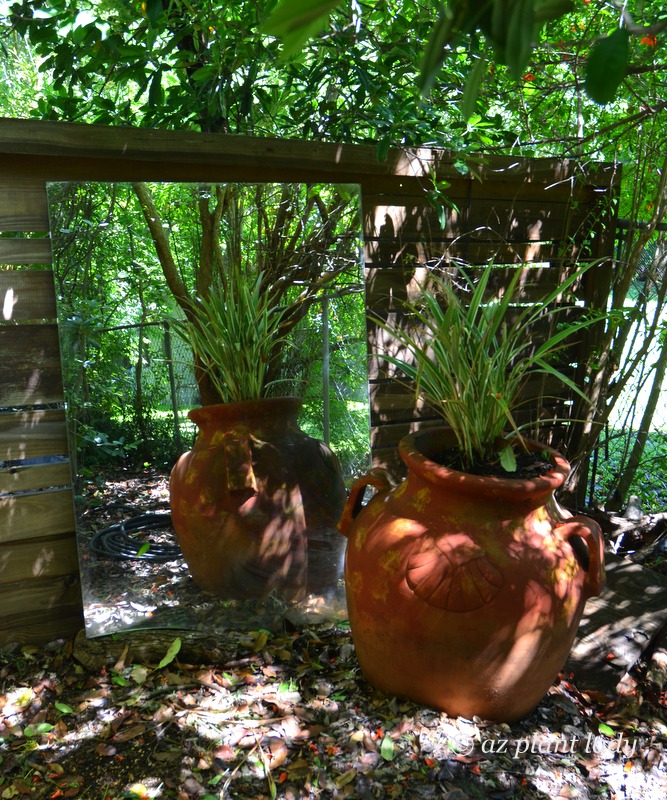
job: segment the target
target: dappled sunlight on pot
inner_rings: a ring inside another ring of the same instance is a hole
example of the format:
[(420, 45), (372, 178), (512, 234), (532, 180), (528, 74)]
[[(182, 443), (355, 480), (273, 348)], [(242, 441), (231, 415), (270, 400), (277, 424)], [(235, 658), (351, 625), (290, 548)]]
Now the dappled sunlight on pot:
[(263, 598), (273, 591), (283, 602), (303, 599), (308, 592), (333, 593), (337, 589), (344, 541), (335, 527), (344, 505), (345, 489), (336, 458), (326, 446), (302, 432), (295, 421), (301, 402), (296, 398), (278, 398), (205, 407), (191, 412), (191, 418), (199, 425), (199, 435), (192, 450), (181, 457), (173, 469), (170, 484), (172, 517), (179, 541), (193, 578), (202, 589), (229, 599)]
[[(555, 466), (549, 474), (528, 480), (479, 476), (450, 469), (428, 457), (452, 445), (452, 432), (441, 428), (403, 438), (399, 448), (409, 473), (396, 489), (375, 472), (354, 485), (340, 528), (350, 537), (345, 566), (350, 624), (360, 665), (369, 681), (382, 690), (439, 708), (452, 716), (478, 717), (511, 722), (529, 713), (544, 695), (567, 657), (587, 598), (599, 592), (604, 580), (601, 532), (594, 522), (566, 515), (552, 500), (552, 493), (567, 477), (567, 462), (555, 452), (529, 441), (527, 446), (547, 453)], [(365, 507), (358, 507), (358, 496), (370, 484), (378, 491)]]

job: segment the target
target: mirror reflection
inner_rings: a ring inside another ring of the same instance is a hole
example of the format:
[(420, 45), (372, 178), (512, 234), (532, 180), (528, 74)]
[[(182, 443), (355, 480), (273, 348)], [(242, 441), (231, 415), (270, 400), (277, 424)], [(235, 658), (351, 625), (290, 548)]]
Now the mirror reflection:
[(66, 183), (49, 186), (53, 256), (71, 453), (76, 483), (78, 538), (87, 636), (96, 636), (130, 628), (155, 627), (197, 630), (274, 628), (346, 616), (342, 566), (345, 539), (335, 530), (348, 483), (369, 465), (364, 291), (360, 249), (360, 205), (357, 187), (337, 185), (155, 184)]

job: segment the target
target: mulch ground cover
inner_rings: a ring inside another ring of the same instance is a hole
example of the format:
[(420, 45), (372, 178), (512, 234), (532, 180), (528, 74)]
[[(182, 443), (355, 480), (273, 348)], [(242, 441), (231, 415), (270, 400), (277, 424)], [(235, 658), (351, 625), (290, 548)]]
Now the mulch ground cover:
[[(627, 694), (596, 692), (578, 684), (576, 675), (560, 675), (533, 714), (512, 725), (457, 718), (373, 690), (361, 674), (347, 624), (337, 611), (327, 619), (296, 623), (274, 609), (273, 626), (248, 624), (242, 629), (205, 629), (206, 612), (218, 614), (211, 599), (199, 599), (178, 561), (162, 563), (119, 562), (115, 572), (105, 566), (101, 618), (108, 621), (107, 605), (134, 603), (151, 615), (156, 595), (164, 590), (175, 615), (191, 602), (199, 607), (196, 626), (135, 630), (116, 636), (56, 642), (45, 648), (11, 645), (0, 651), (0, 798), (202, 798), (360, 798), (448, 798), (604, 798), (654, 800), (667, 796), (667, 711), (663, 684), (652, 673), (637, 674)], [(109, 524), (117, 512), (158, 510), (166, 499), (164, 478), (143, 476), (106, 487), (90, 485), (85, 491), (86, 508), (96, 507), (96, 516), (87, 515), (90, 529)]]

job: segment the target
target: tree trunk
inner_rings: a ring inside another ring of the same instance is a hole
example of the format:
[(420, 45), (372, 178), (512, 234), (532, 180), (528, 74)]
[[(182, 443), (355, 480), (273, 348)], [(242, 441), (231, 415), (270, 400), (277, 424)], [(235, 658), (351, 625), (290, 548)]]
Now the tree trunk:
[[(133, 187), (154, 243), (159, 261), (169, 289), (188, 319), (191, 319), (191, 308), (192, 298), (179, 273), (163, 223), (161, 216), (145, 183), (133, 183)], [(217, 207), (210, 216), (202, 215), (202, 242), (201, 249), (206, 255), (205, 270), (197, 269), (196, 276), (197, 289), (200, 294), (206, 294), (210, 288), (212, 277), (211, 267), (214, 257), (215, 247), (214, 240), (219, 238), (220, 213)], [(214, 387), (207, 373), (202, 367), (199, 360), (195, 355), (195, 377), (199, 388), (202, 404), (209, 405), (220, 403), (221, 397)], [(202, 273), (206, 276), (203, 280)]]
[(615, 489), (617, 495), (624, 499), (636, 474), (648, 439), (654, 416), (660, 397), (667, 370), (667, 348), (663, 345), (660, 350), (660, 354), (656, 364), (654, 377), (648, 400), (633, 447), (624, 470), (619, 477)]
[[(653, 323), (643, 345), (631, 356), (624, 359), (625, 345), (636, 320), (627, 316), (625, 302), (632, 283), (636, 276), (643, 251), (667, 211), (667, 156), (664, 155), (651, 218), (642, 229), (636, 227), (628, 234), (624, 258), (618, 258), (606, 331), (593, 343), (588, 356), (592, 360), (594, 355), (597, 363), (590, 370), (586, 391), (590, 405), (576, 404), (574, 416), (576, 421), (572, 427), (566, 452), (573, 464), (573, 470), (560, 498), (567, 506), (582, 507), (585, 502), (587, 468), (590, 456), (597, 444), (599, 436), (624, 388), (648, 354), (651, 338), (656, 334), (665, 295), (660, 293), (665, 287), (665, 277), (658, 293), (661, 298)], [(637, 307), (637, 315), (646, 313), (646, 296)]]

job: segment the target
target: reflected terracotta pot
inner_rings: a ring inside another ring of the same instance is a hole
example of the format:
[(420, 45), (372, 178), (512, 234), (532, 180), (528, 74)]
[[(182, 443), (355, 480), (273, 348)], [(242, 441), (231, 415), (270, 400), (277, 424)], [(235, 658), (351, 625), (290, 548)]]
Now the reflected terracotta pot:
[(345, 540), (336, 529), (345, 501), (345, 488), (339, 463), (329, 447), (304, 433), (297, 425), (297, 415), (302, 401), (292, 397), (207, 406), (191, 411), (189, 417), (198, 425), (198, 435), (192, 450), (182, 455), (172, 470), (170, 481), (170, 503), (173, 524), (185, 559), (198, 587), (226, 598), (241, 599), (262, 597), (274, 591), (284, 600), (298, 600), (310, 593), (326, 593), (333, 590), (341, 573)]
[[(432, 706), (453, 716), (478, 717), (498, 721), (515, 721), (530, 712), (545, 694), (568, 657), (587, 598), (599, 593), (604, 583), (604, 542), (598, 524), (582, 516), (571, 517), (557, 505), (553, 494), (569, 476), (569, 463), (554, 450), (530, 441), (529, 447), (547, 453), (554, 467), (546, 475), (527, 480), (475, 476), (443, 467), (431, 458), (455, 444), (449, 429), (431, 429), (402, 438), (398, 450), (409, 471), (405, 480), (393, 489), (382, 471), (374, 470), (353, 485), (339, 528), (348, 536), (345, 575), (349, 620), (359, 662), (369, 682), (385, 692)], [(377, 492), (363, 509), (361, 500), (369, 484)]]

